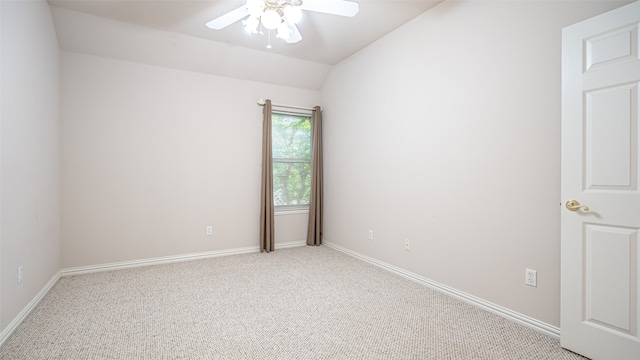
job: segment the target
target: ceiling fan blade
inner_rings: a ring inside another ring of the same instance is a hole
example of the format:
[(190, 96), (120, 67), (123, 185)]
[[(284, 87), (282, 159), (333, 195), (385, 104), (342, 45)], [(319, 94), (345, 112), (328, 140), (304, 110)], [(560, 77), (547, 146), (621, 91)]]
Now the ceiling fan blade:
[(302, 36), (299, 31), (299, 30), (295, 24), (290, 24), (289, 27), (291, 31), (291, 33), (287, 39), (286, 38), (285, 42), (290, 44), (292, 43), (296, 43), (302, 40)]
[(235, 9), (221, 16), (206, 23), (206, 26), (210, 28), (215, 30), (219, 30), (224, 28), (241, 19), (249, 15), (249, 13), (246, 6), (242, 6)]
[(301, 7), (304, 10), (319, 12), (336, 15), (351, 17), (355, 16), (359, 11), (359, 5), (357, 2), (341, 0), (303, 0)]

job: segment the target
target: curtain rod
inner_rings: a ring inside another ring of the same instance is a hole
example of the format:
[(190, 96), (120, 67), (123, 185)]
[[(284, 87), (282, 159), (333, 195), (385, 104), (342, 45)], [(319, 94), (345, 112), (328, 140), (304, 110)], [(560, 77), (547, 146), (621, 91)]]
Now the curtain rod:
[[(272, 104), (273, 107), (285, 108), (303, 110), (310, 111), (314, 111), (315, 109), (316, 108), (311, 108), (305, 107), (295, 106), (279, 104)], [(265, 99), (261, 98), (257, 102), (259, 106), (264, 106), (265, 104)]]

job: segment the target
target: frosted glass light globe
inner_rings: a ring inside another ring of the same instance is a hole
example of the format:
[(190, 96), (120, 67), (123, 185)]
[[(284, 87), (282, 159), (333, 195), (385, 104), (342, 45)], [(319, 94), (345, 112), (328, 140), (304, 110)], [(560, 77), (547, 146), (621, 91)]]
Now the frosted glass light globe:
[(263, 26), (268, 29), (272, 30), (277, 28), (280, 24), (282, 20), (280, 16), (275, 9), (268, 9), (266, 10), (265, 10), (261, 17), (261, 21)]
[(257, 29), (259, 24), (259, 20), (257, 17), (251, 16), (242, 22), (245, 27), (245, 31), (248, 33), (257, 33)]
[(246, 4), (247, 9), (250, 15), (253, 17), (259, 18), (263, 11), (264, 7), (265, 4), (263, 0), (248, 0)]
[(297, 24), (301, 19), (302, 15), (302, 11), (300, 7), (296, 6), (286, 5), (283, 10), (284, 15), (289, 23), (293, 24)]
[(282, 22), (277, 29), (277, 37), (284, 40), (288, 39), (291, 34), (292, 30), (291, 30), (286, 22)]

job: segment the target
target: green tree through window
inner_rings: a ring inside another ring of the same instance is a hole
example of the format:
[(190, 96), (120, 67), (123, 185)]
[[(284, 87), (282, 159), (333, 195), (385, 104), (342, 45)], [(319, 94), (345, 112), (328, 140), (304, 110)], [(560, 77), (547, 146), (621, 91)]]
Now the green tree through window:
[(302, 207), (308, 207), (310, 196), (311, 170), (311, 116), (273, 112), (272, 117), (272, 137), (274, 205), (280, 209)]

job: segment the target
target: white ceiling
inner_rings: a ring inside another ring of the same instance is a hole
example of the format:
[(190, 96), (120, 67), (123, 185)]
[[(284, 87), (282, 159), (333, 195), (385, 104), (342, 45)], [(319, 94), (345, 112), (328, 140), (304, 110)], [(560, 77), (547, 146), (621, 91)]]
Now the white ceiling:
[(331, 67), (436, 5), (444, 0), (359, 0), (360, 12), (352, 18), (305, 11), (298, 26), (304, 38), (298, 44), (288, 44), (273, 36), (271, 49), (266, 49), (267, 39), (263, 36), (245, 33), (241, 23), (237, 22), (222, 30), (213, 30), (206, 27), (205, 23), (244, 4), (246, 0), (48, 0), (52, 7), (52, 13), (60, 48), (65, 51), (111, 58), (241, 79), (316, 90), (320, 89)]
[(333, 65), (363, 48), (442, 1), (443, 0), (359, 0), (360, 10), (356, 16), (351, 18), (314, 12), (305, 11), (299, 28), (304, 40), (296, 44), (288, 44), (272, 35), (272, 49), (266, 49), (267, 35), (245, 34), (241, 22), (237, 22), (221, 30), (212, 30), (204, 26), (206, 22), (243, 5), (246, 1), (240, 0), (49, 0), (50, 4), (67, 9), (126, 22), (160, 30), (172, 32), (263, 51), (284, 55), (290, 57)]

